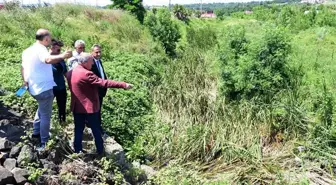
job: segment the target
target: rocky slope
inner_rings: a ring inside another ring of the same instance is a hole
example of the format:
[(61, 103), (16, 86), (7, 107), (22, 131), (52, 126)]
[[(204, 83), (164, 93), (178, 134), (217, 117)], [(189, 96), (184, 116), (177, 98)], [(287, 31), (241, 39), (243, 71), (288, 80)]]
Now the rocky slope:
[[(23, 185), (32, 184), (143, 184), (145, 183), (150, 184), (149, 179), (156, 173), (151, 167), (137, 163), (131, 163), (126, 160), (124, 149), (116, 142), (111, 138), (106, 139), (105, 144), (106, 156), (97, 156), (93, 153), (74, 154), (72, 148), (69, 144), (72, 140), (63, 132), (54, 133), (51, 138), (52, 142), (48, 146), (46, 151), (39, 153), (35, 150), (37, 142), (28, 137), (27, 131), (31, 129), (32, 123), (31, 121), (24, 119), (24, 117), (13, 110), (7, 108), (0, 104), (0, 185), (13, 184)], [(86, 133), (84, 138), (87, 140), (88, 145), (92, 145), (93, 138), (90, 133)]]

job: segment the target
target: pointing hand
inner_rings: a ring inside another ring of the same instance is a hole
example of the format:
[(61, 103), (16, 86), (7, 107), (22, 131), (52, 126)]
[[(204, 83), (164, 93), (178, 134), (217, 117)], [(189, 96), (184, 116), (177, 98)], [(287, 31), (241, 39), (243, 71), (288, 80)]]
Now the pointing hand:
[(73, 57), (72, 56), (72, 51), (70, 50), (68, 50), (63, 53), (65, 59)]
[(129, 89), (133, 88), (133, 85), (128, 83), (126, 83), (126, 88), (124, 89)]

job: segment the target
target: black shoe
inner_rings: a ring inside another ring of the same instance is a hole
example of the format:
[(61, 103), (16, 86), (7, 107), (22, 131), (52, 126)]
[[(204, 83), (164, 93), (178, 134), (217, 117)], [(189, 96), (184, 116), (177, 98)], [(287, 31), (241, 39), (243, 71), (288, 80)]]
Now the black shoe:
[(41, 143), (41, 139), (40, 134), (34, 135), (34, 133), (31, 137), (32, 143), (35, 145), (39, 145)]
[(40, 139), (40, 134), (34, 135), (33, 133), (31, 137), (36, 139)]

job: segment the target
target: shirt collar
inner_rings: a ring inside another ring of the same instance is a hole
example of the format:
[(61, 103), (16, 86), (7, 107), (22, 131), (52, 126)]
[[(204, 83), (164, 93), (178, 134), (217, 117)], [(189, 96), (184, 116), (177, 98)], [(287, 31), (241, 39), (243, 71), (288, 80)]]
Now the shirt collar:
[(75, 49), (73, 52), (73, 56), (78, 56), (79, 54)]
[(34, 44), (40, 47), (42, 47), (47, 48), (47, 47), (40, 43), (39, 42), (35, 42)]

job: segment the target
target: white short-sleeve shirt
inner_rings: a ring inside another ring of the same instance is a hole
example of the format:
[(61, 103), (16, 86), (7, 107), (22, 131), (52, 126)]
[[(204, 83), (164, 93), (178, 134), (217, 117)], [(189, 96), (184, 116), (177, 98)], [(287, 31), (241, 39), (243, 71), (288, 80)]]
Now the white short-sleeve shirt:
[(68, 59), (68, 67), (69, 71), (73, 69), (77, 66), (78, 66), (78, 61), (76, 57), (78, 57), (80, 55), (77, 51), (73, 51), (72, 53), (72, 57)]
[(52, 65), (50, 64), (46, 64), (45, 62), (47, 57), (51, 56), (50, 55), (47, 49), (44, 45), (37, 43), (35, 43), (24, 51), (22, 55), (22, 66), (24, 69), (24, 80), (28, 82), (29, 87), (28, 88), (30, 94), (34, 96), (51, 89), (56, 85), (53, 78)]

